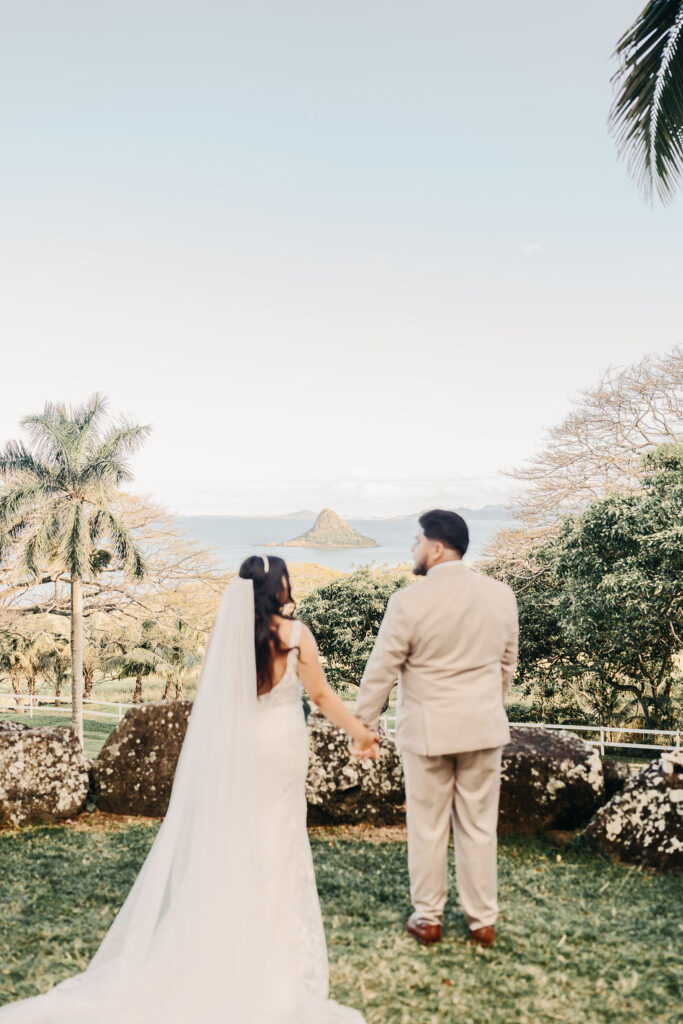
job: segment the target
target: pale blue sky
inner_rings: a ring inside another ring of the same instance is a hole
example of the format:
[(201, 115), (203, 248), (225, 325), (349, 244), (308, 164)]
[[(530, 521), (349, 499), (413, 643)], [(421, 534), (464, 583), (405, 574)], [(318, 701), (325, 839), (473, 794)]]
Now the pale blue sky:
[(502, 499), (510, 488), (499, 472), (532, 454), (547, 427), (563, 417), (576, 390), (593, 383), (603, 368), (669, 349), (681, 340), (681, 198), (667, 209), (646, 207), (630, 182), (605, 129), (614, 43), (642, 6), (642, 0), (467, 4), (460, 2), (145, 2), (105, 5), (1, 0), (0, 105), (2, 208), (0, 307), (3, 366), (0, 441), (17, 434), (17, 419), (51, 399), (79, 400), (98, 388), (110, 396), (112, 407), (154, 424), (154, 435), (135, 463), (138, 487), (183, 512), (263, 512), (329, 504), (347, 514), (406, 512), (437, 501), (471, 505)]

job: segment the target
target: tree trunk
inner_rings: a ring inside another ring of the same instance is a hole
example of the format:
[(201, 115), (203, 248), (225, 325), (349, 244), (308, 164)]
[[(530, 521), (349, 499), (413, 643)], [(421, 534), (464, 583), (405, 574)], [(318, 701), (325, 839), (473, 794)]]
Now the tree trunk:
[(55, 707), (60, 707), (61, 705), (60, 699), (61, 689), (61, 682), (57, 682), (55, 686)]
[[(18, 695), (21, 693), (19, 673), (12, 672), (11, 675), (13, 692)], [(24, 713), (23, 699), (19, 696), (16, 702), (16, 713)]]
[(169, 701), (172, 699), (172, 695), (173, 681), (172, 677), (168, 677), (166, 681), (165, 687), (162, 700)]
[(182, 700), (184, 697), (184, 681), (182, 677), (178, 677), (176, 681), (175, 690), (175, 700)]
[(71, 580), (71, 655), (72, 677), (72, 727), (82, 747), (83, 743), (83, 706), (82, 702), (83, 688), (83, 602), (82, 579), (72, 575)]
[(142, 678), (139, 674), (136, 679), (135, 687), (133, 697), (133, 703), (142, 703)]
[(91, 671), (85, 671), (84, 674), (85, 685), (84, 690), (84, 699), (90, 699), (91, 697), (94, 678), (94, 673)]
[(36, 690), (36, 678), (34, 675), (30, 675), (26, 678), (28, 678), (28, 688), (29, 694), (35, 696)]

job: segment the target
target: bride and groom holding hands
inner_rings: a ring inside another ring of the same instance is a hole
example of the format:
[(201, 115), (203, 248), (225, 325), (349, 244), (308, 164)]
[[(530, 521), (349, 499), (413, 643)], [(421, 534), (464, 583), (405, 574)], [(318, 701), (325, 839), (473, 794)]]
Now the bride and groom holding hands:
[(364, 1024), (360, 1012), (329, 999), (327, 950), (306, 824), (305, 787), (309, 742), (301, 698), (303, 688), (322, 713), (349, 736), (352, 757), (380, 757), (377, 725), (393, 687), (399, 681), (396, 741), (404, 764), (411, 899), (414, 907), (406, 931), (423, 945), (439, 942), (447, 891), (449, 834), (453, 830), (459, 896), (471, 940), (485, 947), (494, 942), (497, 913), (496, 836), (502, 747), (510, 739), (503, 701), (517, 661), (517, 607), (511, 588), (473, 570), (462, 559), (469, 545), (466, 522), (454, 512), (434, 510), (421, 515), (414, 548), (414, 574), (425, 579), (392, 595), (360, 685), (354, 715), (328, 686), (311, 632), (282, 609), (292, 600), (287, 567), (281, 559), (251, 556), (225, 591), (207, 651), (166, 817), (133, 887), (88, 968), (47, 993), (0, 1009), (0, 1024), (257, 1024)]

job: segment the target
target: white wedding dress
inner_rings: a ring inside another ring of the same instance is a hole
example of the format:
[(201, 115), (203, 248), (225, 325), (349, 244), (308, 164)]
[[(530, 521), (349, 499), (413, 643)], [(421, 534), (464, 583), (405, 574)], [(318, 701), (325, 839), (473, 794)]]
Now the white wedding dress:
[[(168, 812), (134, 886), (87, 970), (42, 995), (1, 1007), (0, 1024), (366, 1024), (358, 1011), (328, 1000), (328, 969), (326, 943), (306, 825), (305, 783), (308, 760), (308, 734), (304, 717), (296, 650), (290, 651), (284, 676), (269, 693), (256, 698), (253, 584), (238, 577), (226, 589), (204, 661), (200, 683), (178, 765)], [(300, 623), (294, 622), (289, 647), (298, 643)]]

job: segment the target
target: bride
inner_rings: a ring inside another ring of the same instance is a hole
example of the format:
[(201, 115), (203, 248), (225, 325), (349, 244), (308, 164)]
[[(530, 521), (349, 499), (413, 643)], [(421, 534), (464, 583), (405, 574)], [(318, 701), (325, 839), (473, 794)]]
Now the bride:
[(178, 764), (168, 811), (133, 887), (88, 968), (47, 993), (0, 1008), (0, 1024), (365, 1024), (361, 1013), (328, 999), (327, 950), (306, 827), (305, 785), (309, 741), (301, 701), (302, 686), (327, 719), (350, 735), (355, 755), (378, 757), (378, 737), (351, 714), (327, 684), (312, 635), (302, 623), (281, 612), (291, 598), (289, 575), (283, 559), (248, 557), (224, 593), (204, 660), (200, 682)]

